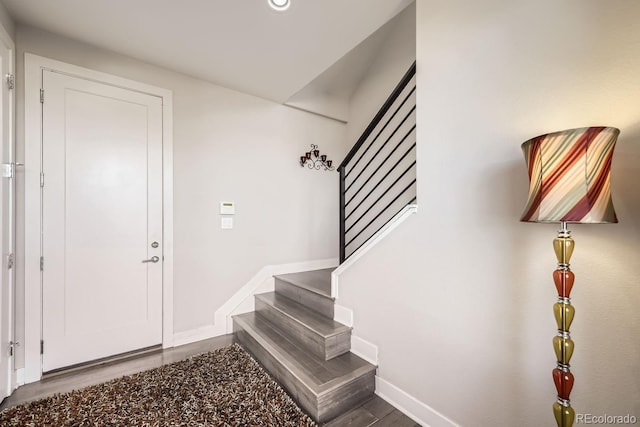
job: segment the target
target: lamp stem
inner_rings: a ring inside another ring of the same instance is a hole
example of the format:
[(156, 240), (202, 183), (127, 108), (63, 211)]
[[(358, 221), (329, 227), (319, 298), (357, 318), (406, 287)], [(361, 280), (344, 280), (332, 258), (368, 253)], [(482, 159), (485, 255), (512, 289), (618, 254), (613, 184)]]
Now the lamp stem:
[(554, 314), (558, 327), (557, 334), (553, 339), (553, 345), (557, 361), (557, 367), (553, 370), (552, 374), (558, 395), (557, 400), (553, 405), (553, 411), (558, 427), (572, 427), (575, 419), (575, 411), (571, 406), (569, 397), (574, 383), (574, 377), (570, 370), (570, 362), (574, 349), (574, 343), (571, 338), (569, 329), (574, 318), (575, 310), (571, 304), (570, 295), (576, 275), (570, 270), (570, 261), (575, 245), (566, 222), (562, 221), (561, 228), (553, 242), (554, 248), (558, 262), (557, 268), (552, 275), (558, 292), (558, 298), (553, 307)]

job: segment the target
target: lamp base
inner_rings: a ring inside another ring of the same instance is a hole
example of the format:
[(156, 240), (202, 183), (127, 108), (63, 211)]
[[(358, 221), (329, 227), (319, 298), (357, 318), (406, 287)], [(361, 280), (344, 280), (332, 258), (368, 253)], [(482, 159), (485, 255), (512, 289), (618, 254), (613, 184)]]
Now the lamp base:
[(553, 405), (553, 410), (554, 414), (558, 427), (572, 427), (574, 423), (575, 419), (575, 413), (574, 409), (570, 406), (566, 406), (556, 401)]
[(562, 226), (553, 242), (554, 249), (558, 262), (557, 269), (553, 272), (553, 277), (558, 293), (558, 299), (553, 308), (554, 314), (558, 327), (557, 334), (553, 339), (553, 346), (557, 361), (557, 366), (552, 373), (558, 396), (557, 400), (553, 405), (553, 411), (558, 427), (572, 427), (575, 420), (575, 411), (571, 406), (569, 397), (574, 383), (574, 377), (570, 370), (570, 362), (574, 349), (574, 343), (571, 338), (569, 329), (574, 318), (575, 310), (571, 304), (570, 295), (575, 279), (574, 273), (570, 269), (570, 261), (575, 245), (565, 222), (561, 222)]

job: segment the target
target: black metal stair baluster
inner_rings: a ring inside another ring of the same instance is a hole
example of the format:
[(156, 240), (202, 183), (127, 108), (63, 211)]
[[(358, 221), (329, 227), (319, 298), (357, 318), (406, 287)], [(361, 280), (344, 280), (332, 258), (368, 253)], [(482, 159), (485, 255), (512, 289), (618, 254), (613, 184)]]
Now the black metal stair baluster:
[[(411, 137), (416, 132), (416, 105), (415, 101), (416, 85), (409, 86), (416, 74), (416, 66), (415, 61), (385, 102), (338, 168), (340, 174), (339, 203), (340, 263), (345, 260), (385, 227), (388, 222), (401, 212), (408, 205), (414, 204), (417, 200), (416, 184), (417, 162), (414, 157), (417, 147), (415, 136)], [(359, 215), (348, 227), (345, 221)], [(347, 250), (350, 245), (355, 245), (356, 241), (360, 244), (353, 250)], [(382, 221), (385, 221), (373, 231), (369, 229)], [(353, 172), (356, 176), (346, 182)], [(367, 221), (361, 228), (356, 226)], [(404, 132), (403, 127), (410, 129)]]

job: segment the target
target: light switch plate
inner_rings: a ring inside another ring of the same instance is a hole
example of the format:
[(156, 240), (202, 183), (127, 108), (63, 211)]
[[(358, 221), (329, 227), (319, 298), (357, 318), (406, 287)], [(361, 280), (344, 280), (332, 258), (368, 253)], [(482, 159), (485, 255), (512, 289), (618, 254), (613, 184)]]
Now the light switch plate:
[(233, 218), (227, 217), (223, 217), (225, 218), (221, 218), (221, 228), (224, 229), (233, 229)]

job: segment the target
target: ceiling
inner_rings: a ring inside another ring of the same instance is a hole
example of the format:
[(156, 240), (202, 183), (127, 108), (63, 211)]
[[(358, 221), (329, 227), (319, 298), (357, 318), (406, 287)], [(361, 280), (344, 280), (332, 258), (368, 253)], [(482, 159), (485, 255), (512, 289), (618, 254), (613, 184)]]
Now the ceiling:
[[(286, 12), (271, 10), (265, 0), (2, 0), (14, 21), (85, 42), (230, 88), (282, 103), (314, 82), (332, 88), (340, 81), (354, 80), (345, 78), (348, 69), (363, 69), (362, 61), (371, 55), (356, 55), (353, 50), (414, 0), (294, 0)], [(320, 75), (348, 54), (359, 66), (341, 65), (343, 72)], [(374, 50), (369, 42), (368, 51)]]

